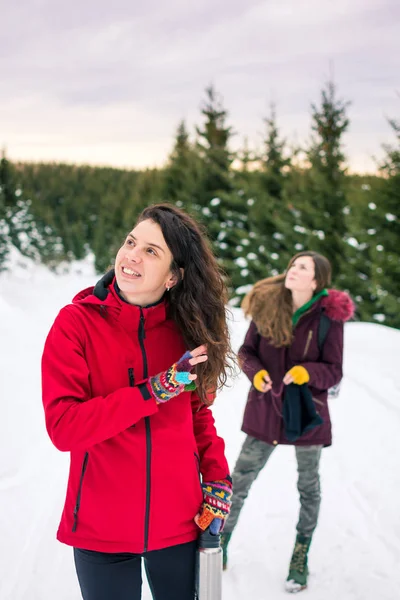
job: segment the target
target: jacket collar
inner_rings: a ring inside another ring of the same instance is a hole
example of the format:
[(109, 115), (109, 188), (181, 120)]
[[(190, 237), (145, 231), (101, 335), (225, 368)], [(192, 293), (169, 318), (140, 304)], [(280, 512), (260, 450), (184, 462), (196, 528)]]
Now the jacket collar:
[(73, 304), (88, 304), (97, 307), (100, 313), (105, 318), (118, 323), (129, 331), (138, 331), (142, 326), (146, 331), (155, 327), (167, 320), (167, 303), (164, 298), (156, 304), (146, 307), (142, 307), (130, 304), (123, 300), (118, 293), (114, 285), (115, 281), (114, 271), (111, 277), (111, 271), (101, 278), (94, 287), (87, 288), (76, 295), (73, 300)]
[(323, 297), (328, 296), (328, 292), (325, 288), (315, 295), (307, 302), (305, 304), (295, 311), (292, 317), (292, 323), (294, 327), (297, 324), (302, 315), (309, 311), (314, 304)]
[(309, 302), (294, 313), (293, 318), (301, 311), (295, 323), (293, 320), (293, 326), (306, 314), (316, 311), (316, 310), (323, 311), (329, 319), (343, 323), (353, 318), (355, 313), (355, 306), (353, 301), (348, 293), (334, 289), (327, 290), (324, 290), (314, 297)]

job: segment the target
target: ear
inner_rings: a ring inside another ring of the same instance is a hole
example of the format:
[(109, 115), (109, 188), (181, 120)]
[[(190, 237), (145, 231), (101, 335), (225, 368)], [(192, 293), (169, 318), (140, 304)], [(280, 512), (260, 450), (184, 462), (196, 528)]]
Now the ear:
[[(171, 274), (170, 278), (169, 278), (165, 284), (166, 289), (170, 289), (175, 286), (178, 282), (178, 278), (175, 274)], [(184, 269), (182, 268), (180, 268), (181, 276), (183, 280), (184, 274)]]

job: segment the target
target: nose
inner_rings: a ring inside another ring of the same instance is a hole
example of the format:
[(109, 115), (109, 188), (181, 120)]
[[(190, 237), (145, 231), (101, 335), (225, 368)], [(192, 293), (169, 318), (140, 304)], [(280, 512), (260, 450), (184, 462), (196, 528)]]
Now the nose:
[(129, 248), (126, 252), (125, 256), (127, 260), (136, 264), (140, 263), (142, 261), (140, 251), (137, 246), (133, 247)]

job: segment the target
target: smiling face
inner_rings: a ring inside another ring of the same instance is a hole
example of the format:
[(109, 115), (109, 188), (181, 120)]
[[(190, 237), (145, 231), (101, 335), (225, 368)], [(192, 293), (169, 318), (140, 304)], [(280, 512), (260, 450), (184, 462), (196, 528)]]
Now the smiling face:
[(172, 288), (178, 279), (172, 274), (171, 267), (173, 256), (166, 243), (159, 225), (152, 220), (148, 219), (139, 223), (128, 235), (123, 245), (117, 253), (115, 264), (115, 273), (118, 286), (124, 299), (133, 304), (144, 306), (155, 303), (162, 297), (167, 287)]
[(296, 258), (287, 270), (285, 281), (285, 287), (293, 292), (299, 292), (304, 293), (308, 292), (312, 295), (316, 289), (317, 285), (315, 277), (315, 264), (313, 258), (310, 256), (301, 256)]

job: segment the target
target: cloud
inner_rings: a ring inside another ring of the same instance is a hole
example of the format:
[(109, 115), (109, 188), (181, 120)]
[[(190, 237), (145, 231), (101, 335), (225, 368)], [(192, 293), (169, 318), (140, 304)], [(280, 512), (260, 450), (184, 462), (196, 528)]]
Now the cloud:
[(321, 88), (333, 69), (340, 96), (351, 101), (351, 129), (347, 138), (347, 148), (352, 162), (362, 168), (374, 168), (369, 156), (378, 152), (380, 144), (391, 136), (383, 115), (399, 115), (396, 87), (399, 68), (400, 44), (397, 25), (400, 9), (397, 0), (352, 0), (323, 0), (217, 1), (205, 0), (195, 6), (180, 0), (149, 0), (143, 4), (117, 0), (110, 4), (103, 1), (56, 3), (47, 1), (15, 3), (3, 8), (0, 47), (0, 142), (7, 145), (11, 157), (80, 161), (139, 166), (163, 163), (172, 145), (175, 128), (180, 118), (186, 118), (190, 126), (201, 121), (199, 110), (206, 86), (212, 81), (221, 93), (237, 135), (233, 145), (238, 145), (246, 135), (254, 146), (258, 144), (269, 102), (276, 101), (280, 126), (284, 135), (304, 142), (309, 135), (311, 102), (318, 102)]

